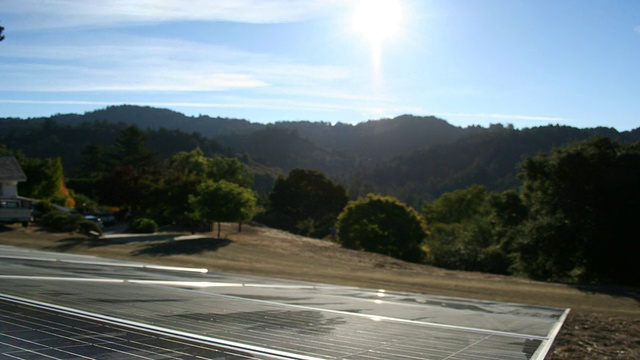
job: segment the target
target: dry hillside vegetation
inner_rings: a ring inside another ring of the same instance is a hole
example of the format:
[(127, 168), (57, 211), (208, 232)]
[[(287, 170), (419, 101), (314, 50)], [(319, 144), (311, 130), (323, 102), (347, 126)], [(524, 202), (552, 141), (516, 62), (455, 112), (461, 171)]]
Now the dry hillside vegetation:
[(620, 287), (596, 287), (582, 288), (570, 285), (539, 282), (513, 277), (445, 270), (428, 266), (408, 263), (380, 255), (344, 249), (331, 242), (300, 237), (268, 228), (244, 225), (241, 233), (235, 224), (224, 224), (222, 240), (214, 239), (212, 233), (198, 236), (169, 231), (142, 237), (124, 234), (112, 234), (101, 240), (92, 240), (76, 234), (50, 234), (34, 227), (22, 228), (18, 226), (0, 227), (0, 243), (52, 251), (68, 252), (152, 263), (182, 266), (205, 267), (211, 271), (230, 272), (271, 277), (441, 295), (572, 308), (571, 312), (548, 358), (553, 359), (640, 359), (640, 290)]

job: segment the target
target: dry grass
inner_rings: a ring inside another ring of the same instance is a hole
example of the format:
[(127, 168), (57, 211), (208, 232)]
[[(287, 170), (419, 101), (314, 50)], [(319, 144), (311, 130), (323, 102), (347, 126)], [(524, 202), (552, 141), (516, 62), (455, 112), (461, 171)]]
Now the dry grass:
[(450, 271), (423, 265), (411, 264), (380, 255), (344, 249), (330, 242), (304, 238), (268, 228), (245, 226), (239, 234), (236, 225), (223, 225), (223, 241), (210, 237), (173, 239), (180, 234), (168, 232), (142, 238), (127, 237), (107, 240), (91, 240), (74, 234), (50, 234), (34, 228), (7, 227), (0, 230), (0, 243), (45, 250), (67, 252), (169, 265), (203, 267), (213, 271), (230, 272), (271, 277), (441, 295), (571, 308), (571, 313), (560, 334), (549, 358), (554, 359), (640, 359), (640, 298), (638, 289), (619, 287), (591, 287), (587, 289), (564, 284), (544, 283), (519, 278), (467, 272)]

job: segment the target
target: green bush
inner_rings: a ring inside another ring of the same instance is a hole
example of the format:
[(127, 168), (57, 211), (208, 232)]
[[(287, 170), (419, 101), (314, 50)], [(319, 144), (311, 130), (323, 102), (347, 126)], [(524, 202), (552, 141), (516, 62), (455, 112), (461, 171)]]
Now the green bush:
[(424, 220), (416, 211), (408, 207), (395, 198), (370, 194), (365, 198), (350, 202), (338, 217), (337, 232), (339, 242), (347, 248), (369, 251), (391, 256), (402, 260), (414, 262), (422, 262), (426, 260), (429, 254), (429, 249), (424, 245), (428, 234)]
[(75, 213), (69, 213), (55, 209), (46, 205), (42, 205), (40, 209), (44, 211), (39, 221), (39, 225), (48, 230), (59, 232), (79, 232), (87, 235), (91, 231), (102, 235), (102, 229), (98, 224), (90, 220), (85, 219), (82, 215)]
[(136, 233), (153, 233), (157, 231), (158, 227), (157, 223), (152, 219), (141, 217), (143, 218), (137, 218), (131, 221), (129, 225), (129, 231)]
[(45, 201), (40, 201), (35, 204), (33, 208), (34, 216), (38, 219), (54, 211), (56, 211), (55, 207), (49, 202)]
[(101, 234), (103, 233), (101, 226), (97, 223), (93, 221), (85, 219), (81, 219), (83, 220), (78, 223), (79, 231), (85, 234), (90, 234), (94, 233)]

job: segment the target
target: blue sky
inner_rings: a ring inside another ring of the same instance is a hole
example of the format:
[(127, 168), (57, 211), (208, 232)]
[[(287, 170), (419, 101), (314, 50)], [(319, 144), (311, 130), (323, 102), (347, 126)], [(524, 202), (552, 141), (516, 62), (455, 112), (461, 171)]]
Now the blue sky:
[[(519, 128), (555, 124), (583, 127), (608, 126), (622, 131), (640, 127), (640, 1), (626, 0), (169, 0), (0, 0), (0, 25), (5, 27), (5, 40), (0, 43), (0, 117), (34, 117), (65, 113), (83, 113), (111, 105), (134, 104), (168, 108), (190, 115), (204, 115), (241, 118), (256, 122), (299, 120), (353, 123), (405, 114), (439, 116), (458, 126), (510, 123)], [(383, 11), (386, 19), (378, 20), (374, 30), (354, 26), (354, 18), (385, 2), (396, 4)]]

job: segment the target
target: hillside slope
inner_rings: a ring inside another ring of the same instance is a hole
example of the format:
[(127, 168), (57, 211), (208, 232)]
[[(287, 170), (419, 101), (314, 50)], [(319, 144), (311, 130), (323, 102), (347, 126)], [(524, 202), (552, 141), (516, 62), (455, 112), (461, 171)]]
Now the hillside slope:
[(295, 168), (318, 169), (346, 187), (354, 198), (371, 192), (393, 195), (412, 205), (418, 206), (423, 201), (439, 197), (442, 193), (480, 184), (494, 192), (517, 187), (516, 166), (523, 158), (596, 135), (603, 136), (626, 142), (640, 142), (640, 128), (625, 133), (609, 128), (580, 129), (564, 126), (546, 126), (519, 130), (495, 124), (487, 128), (476, 127), (460, 128), (434, 117), (404, 115), (391, 119), (374, 120), (353, 125), (339, 123), (298, 121), (260, 124), (238, 119), (213, 118), (208, 116), (190, 117), (171, 110), (127, 105), (114, 106), (80, 115), (68, 114), (35, 119), (0, 119), (0, 141), (11, 150), (19, 150), (33, 157), (61, 157), (67, 174), (73, 174), (81, 159), (81, 154), (88, 144), (110, 145), (126, 125), (135, 125), (148, 131), (150, 147), (165, 159), (177, 151), (189, 151), (198, 146), (209, 155), (239, 156), (245, 162), (271, 168), (273, 173), (286, 173)]

